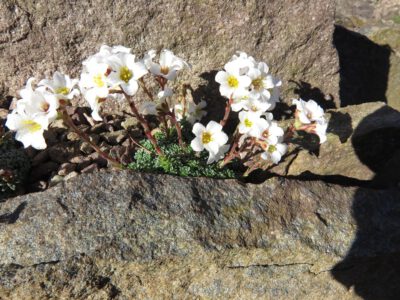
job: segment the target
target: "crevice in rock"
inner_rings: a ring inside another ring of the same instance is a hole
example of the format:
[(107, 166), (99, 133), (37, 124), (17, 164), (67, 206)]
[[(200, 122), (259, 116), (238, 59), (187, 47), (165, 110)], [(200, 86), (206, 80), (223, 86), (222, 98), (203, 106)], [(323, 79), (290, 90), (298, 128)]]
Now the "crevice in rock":
[(232, 269), (238, 269), (255, 268), (259, 267), (263, 268), (278, 267), (284, 267), (299, 266), (303, 265), (312, 267), (315, 264), (304, 262), (293, 262), (295, 263), (281, 264), (274, 263), (268, 264), (261, 264), (243, 265), (231, 266), (227, 266), (227, 268)]

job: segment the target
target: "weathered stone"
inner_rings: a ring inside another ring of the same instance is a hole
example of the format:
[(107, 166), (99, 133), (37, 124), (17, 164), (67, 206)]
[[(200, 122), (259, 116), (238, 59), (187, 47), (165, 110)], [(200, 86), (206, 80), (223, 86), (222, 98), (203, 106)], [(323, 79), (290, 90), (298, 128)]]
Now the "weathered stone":
[(70, 173), (76, 169), (76, 165), (72, 163), (63, 163), (60, 167), (58, 173), (58, 175), (63, 176), (65, 176)]
[(66, 181), (71, 179), (79, 175), (80, 174), (75, 171), (73, 171), (70, 173), (65, 176), (64, 175), (64, 180)]
[[(271, 67), (272, 73), (284, 80), (284, 97), (292, 97), (295, 84), (289, 80), (304, 81), (328, 94), (332, 94), (338, 102), (338, 63), (332, 43), (332, 37), (334, 18), (334, 0), (316, 0), (264, 1), (258, 0), (233, 2), (217, 0), (209, 1), (151, 1), (139, 0), (134, 2), (93, 0), (73, 3), (73, 26), (71, 26), (71, 6), (66, 2), (53, 0), (27, 1), (3, 0), (0, 5), (1, 20), (5, 20), (1, 31), (3, 36), (0, 40), (0, 65), (1, 69), (0, 82), (8, 82), (1, 93), (15, 95), (30, 76), (41, 78), (45, 74), (49, 76), (56, 70), (64, 71), (76, 77), (80, 74), (82, 60), (97, 51), (102, 44), (115, 45), (121, 44), (133, 48), (134, 53), (141, 55), (148, 49), (156, 49), (167, 48), (186, 59), (193, 67), (182, 79), (181, 83), (186, 82), (192, 83), (196, 100), (202, 98), (218, 97), (218, 85), (214, 82), (215, 70), (219, 70), (237, 50), (245, 51), (260, 60), (265, 60)], [(107, 101), (113, 112), (120, 111), (114, 108), (124, 102)], [(214, 94), (210, 95), (212, 89)]]
[[(369, 93), (373, 95), (364, 94), (367, 98), (376, 95), (375, 89), (381, 94), (381, 98), (371, 99), (374, 101), (385, 101), (394, 108), (400, 110), (400, 102), (399, 98), (400, 92), (400, 4), (399, 0), (384, 0), (380, 1), (368, 0), (358, 0), (352, 1), (342, 0), (338, 0), (336, 7), (336, 23), (352, 31), (363, 35), (364, 37), (348, 34), (343, 41), (348, 48), (344, 54), (344, 60), (342, 66), (355, 70), (359, 74), (353, 74), (355, 79), (354, 82), (348, 82), (357, 93)], [(355, 78), (357, 75), (364, 79), (361, 86), (353, 83), (360, 82)], [(348, 80), (349, 74), (345, 74), (342, 77), (344, 81)], [(357, 97), (362, 101), (370, 100), (362, 97)], [(338, 47), (339, 57), (341, 56), (341, 49)]]
[(49, 181), (49, 187), (52, 187), (56, 185), (64, 180), (64, 176), (58, 175), (56, 175), (52, 177)]
[(88, 157), (82, 156), (77, 156), (70, 159), (70, 162), (76, 164), (76, 170), (79, 171), (80, 171), (88, 166), (92, 163), (93, 159), (91, 156), (86, 156)]
[(122, 128), (129, 131), (130, 130), (137, 128), (139, 125), (140, 127), (138, 120), (137, 122), (137, 118), (133, 117), (127, 117), (121, 124)]
[(379, 183), (388, 183), (392, 184), (400, 181), (400, 173), (396, 170), (396, 166), (400, 166), (400, 112), (380, 102), (350, 106), (334, 110), (328, 111), (327, 115), (329, 124), (328, 129), (327, 141), (320, 146), (316, 144), (309, 150), (294, 151), (282, 164), (272, 168), (272, 172), (282, 175), (298, 176), (308, 172), (322, 176), (341, 176), (361, 180), (377, 180), (376, 175), (380, 174)]
[(79, 145), (73, 142), (67, 142), (63, 143), (59, 143), (53, 146), (48, 149), (49, 156), (52, 161), (60, 163), (68, 162), (74, 156), (79, 153)]
[(88, 166), (81, 170), (81, 173), (92, 173), (97, 170), (98, 170), (98, 168), (97, 164), (93, 163), (95, 164), (92, 164)]
[(90, 132), (96, 134), (98, 134), (102, 132), (106, 131), (106, 124), (103, 122), (101, 122), (94, 125), (95, 126), (90, 127)]
[(73, 131), (69, 132), (68, 133), (66, 137), (67, 137), (67, 140), (72, 141), (78, 141), (80, 140), (80, 136), (75, 132), (71, 132)]
[(33, 295), (32, 298), (54, 297), (77, 298), (109, 298), (111, 293), (117, 299), (147, 298), (280, 299), (357, 299), (360, 295), (366, 299), (387, 299), (399, 292), (398, 254), (400, 250), (400, 226), (397, 212), (400, 208), (400, 188), (376, 190), (327, 184), (319, 181), (305, 182), (273, 178), (260, 185), (242, 184), (233, 180), (221, 180), (180, 178), (171, 176), (134, 173), (124, 171), (113, 173), (107, 172), (84, 175), (39, 194), (32, 194), (11, 199), (0, 206), (0, 296), (17, 299), (19, 295)]
[(125, 140), (127, 136), (127, 131), (125, 130), (119, 130), (117, 131), (109, 132), (105, 132), (100, 134), (101, 138), (110, 145), (117, 145), (123, 142), (123, 140)]

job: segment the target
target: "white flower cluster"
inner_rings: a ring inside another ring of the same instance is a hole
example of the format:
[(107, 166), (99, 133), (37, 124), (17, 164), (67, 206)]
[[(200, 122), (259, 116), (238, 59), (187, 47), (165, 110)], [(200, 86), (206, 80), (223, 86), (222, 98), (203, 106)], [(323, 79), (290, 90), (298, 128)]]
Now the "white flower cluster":
[[(243, 52), (238, 52), (216, 75), (215, 80), (220, 84), (219, 91), (227, 100), (224, 118), (218, 123), (212, 120), (205, 126), (198, 122), (206, 115), (206, 102), (195, 103), (187, 98), (185, 93), (176, 97), (169, 83), (177, 78), (179, 71), (191, 66), (168, 49), (162, 50), (156, 61), (156, 50), (149, 50), (141, 60), (131, 53), (131, 49), (121, 46), (110, 47), (103, 45), (97, 53), (84, 60), (80, 80), (72, 79), (67, 75), (55, 72), (52, 79), (45, 79), (38, 82), (37, 87), (33, 87), (34, 78), (29, 79), (25, 88), (20, 91), (21, 100), (17, 101), (16, 108), (8, 115), (6, 126), (11, 130), (16, 131), (16, 139), (22, 142), (25, 147), (31, 146), (37, 149), (47, 148), (43, 135), (49, 124), (61, 115), (73, 130), (79, 131), (68, 115), (66, 107), (74, 97), (80, 94), (86, 99), (92, 110), (92, 118), (97, 121), (102, 121), (99, 111), (101, 104), (108, 99), (123, 99), (127, 100), (134, 115), (142, 125), (146, 135), (153, 145), (158, 155), (164, 155), (152, 133), (148, 120), (142, 115), (155, 115), (164, 127), (166, 134), (170, 124), (176, 128), (180, 147), (186, 147), (179, 122), (185, 119), (193, 125), (192, 131), (196, 137), (189, 143), (194, 151), (208, 151), (209, 155), (207, 164), (222, 160), (221, 166), (236, 158), (240, 159), (250, 172), (259, 166), (259, 161), (277, 164), (287, 151), (287, 144), (296, 131), (304, 131), (318, 135), (321, 143), (325, 142), (327, 126), (323, 110), (313, 99), (306, 102), (301, 99), (294, 99), (292, 104), (296, 105), (295, 123), (285, 131), (274, 120), (271, 112), (279, 101), (281, 81), (272, 76), (266, 63), (257, 61)], [(231, 140), (223, 130), (229, 118), (231, 110), (238, 113), (239, 123)], [(132, 96), (137, 93), (140, 86), (151, 101), (143, 103), (138, 110)], [(150, 74), (159, 89), (155, 97), (147, 87), (144, 78), (146, 74)], [(119, 162), (97, 149), (108, 160), (117, 164)]]
[[(36, 89), (31, 88), (34, 78), (29, 79), (25, 88), (19, 92), (22, 98), (18, 101), (16, 109), (8, 116), (6, 125), (10, 130), (17, 131), (16, 139), (22, 142), (25, 148), (31, 146), (37, 149), (43, 149), (47, 147), (43, 135), (44, 131), (48, 129), (48, 125), (57, 118), (60, 106), (67, 104), (75, 96), (82, 94), (91, 107), (93, 120), (102, 121), (99, 111), (102, 102), (109, 98), (124, 98), (123, 94), (133, 96), (138, 91), (140, 79), (149, 72), (161, 80), (162, 91), (158, 94), (160, 101), (173, 95), (172, 89), (166, 86), (166, 81), (175, 79), (179, 70), (189, 66), (185, 61), (177, 57), (169, 50), (162, 50), (160, 55), (159, 64), (153, 61), (156, 55), (155, 49), (148, 51), (142, 60), (138, 60), (135, 55), (131, 53), (131, 49), (121, 46), (110, 47), (103, 44), (99, 52), (87, 58), (83, 63), (83, 69), (79, 80), (74, 79), (55, 71), (53, 78), (41, 80)], [(205, 107), (205, 103), (196, 104), (188, 102), (187, 114), (189, 121), (194, 122), (201, 119), (205, 112), (201, 109)], [(157, 113), (155, 108), (159, 104), (153, 103), (145, 103), (143, 114)], [(79, 89), (75, 88), (78, 84)]]
[(262, 62), (258, 62), (252, 57), (243, 52), (238, 52), (224, 67), (224, 71), (219, 71), (216, 75), (215, 79), (220, 85), (220, 94), (232, 100), (232, 110), (236, 112), (243, 110), (259, 112), (262, 113), (273, 109), (279, 100), (279, 89), (281, 82), (268, 73), (269, 69), (266, 63)]
[[(250, 140), (261, 147), (263, 151), (261, 158), (270, 160), (274, 163), (278, 163), (281, 159), (282, 155), (285, 154), (287, 147), (283, 142), (284, 131), (273, 120), (272, 114), (266, 111), (272, 110), (279, 100), (279, 89), (281, 82), (268, 73), (269, 69), (266, 63), (262, 62), (258, 62), (252, 57), (243, 52), (238, 52), (224, 67), (224, 71), (219, 71), (216, 75), (215, 79), (220, 85), (220, 94), (228, 98), (233, 111), (239, 112), (239, 124), (237, 130), (241, 136), (240, 140), (242, 145)], [(208, 162), (212, 162), (222, 159), (229, 148), (226, 144), (228, 140), (226, 134), (222, 132), (222, 126), (217, 126), (212, 120), (205, 129), (201, 124), (197, 123), (193, 128), (193, 132), (196, 136), (191, 145), (196, 152), (205, 149), (209, 152), (209, 158)]]
[(80, 93), (75, 87), (78, 81), (74, 79), (71, 80), (69, 76), (61, 74), (60, 72), (55, 72), (52, 79), (45, 79), (39, 82), (37, 88), (33, 89), (32, 84), (36, 79), (30, 78), (27, 82), (26, 87), (20, 91), (21, 99), (17, 101), (15, 109), (8, 115), (6, 125), (11, 130), (16, 131), (16, 140), (22, 142), (25, 148), (31, 146), (37, 149), (43, 149), (47, 146), (43, 135), (44, 131), (48, 129), (49, 124), (57, 118), (59, 105), (73, 98)]
[(326, 140), (326, 131), (328, 125), (324, 116), (324, 112), (322, 108), (313, 100), (305, 101), (301, 99), (293, 99), (293, 104), (296, 105), (296, 114), (295, 112), (296, 121), (295, 125), (297, 130), (303, 130), (310, 133), (316, 134), (320, 138), (320, 143), (324, 143)]

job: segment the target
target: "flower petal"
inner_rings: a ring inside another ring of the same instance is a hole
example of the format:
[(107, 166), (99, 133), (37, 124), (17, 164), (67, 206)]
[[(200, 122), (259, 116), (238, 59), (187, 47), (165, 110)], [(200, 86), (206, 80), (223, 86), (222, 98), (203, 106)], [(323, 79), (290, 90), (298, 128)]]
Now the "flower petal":
[(204, 146), (202, 142), (200, 137), (196, 137), (196, 138), (192, 140), (190, 146), (191, 144), (191, 146), (194, 151), (199, 152), (203, 150), (204, 150)]

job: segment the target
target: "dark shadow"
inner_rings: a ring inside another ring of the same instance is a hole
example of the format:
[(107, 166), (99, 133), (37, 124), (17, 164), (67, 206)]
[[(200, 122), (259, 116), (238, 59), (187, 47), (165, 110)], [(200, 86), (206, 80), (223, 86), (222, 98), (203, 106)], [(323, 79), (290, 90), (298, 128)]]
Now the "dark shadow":
[(383, 46), (376, 44), (364, 36), (340, 26), (336, 26), (333, 37), (333, 42), (338, 54), (340, 69), (340, 104), (342, 107), (348, 105), (379, 101), (387, 102), (385, 93), (387, 89), (390, 64), (390, 56), (392, 51), (389, 46)]
[(317, 87), (313, 87), (311, 84), (304, 81), (299, 81), (289, 80), (289, 83), (291, 83), (295, 84), (295, 87), (293, 91), (296, 94), (302, 99), (306, 101), (311, 100), (311, 99), (317, 102), (324, 110), (334, 108), (336, 108), (333, 95), (330, 94), (326, 95), (318, 88)]
[(351, 135), (353, 133), (352, 122), (350, 114), (341, 112), (331, 111), (327, 112), (331, 115), (328, 125), (327, 132), (330, 133), (337, 135), (342, 143), (345, 143)]
[[(382, 189), (373, 192), (369, 189), (359, 188), (355, 194), (352, 206), (352, 213), (357, 225), (357, 232), (354, 241), (345, 258), (335, 266), (332, 272), (333, 277), (349, 289), (353, 288), (356, 293), (364, 299), (399, 299), (400, 293), (400, 169), (400, 128), (395, 126), (396, 119), (400, 121), (400, 113), (388, 107), (383, 107), (365, 118), (355, 130), (351, 141), (360, 160), (376, 173), (371, 185)], [(388, 122), (384, 127), (386, 120), (392, 120), (393, 128)]]
[[(197, 103), (203, 100), (208, 104), (206, 108), (207, 114), (202, 120), (204, 124), (208, 123), (210, 120), (219, 121), (223, 118), (224, 113), (227, 100), (228, 99), (220, 95), (219, 88), (220, 84), (215, 81), (215, 77), (218, 71), (216, 70), (211, 70), (213, 71), (201, 73), (200, 77), (206, 81), (204, 84), (199, 85), (196, 89), (192, 91), (193, 100)], [(233, 132), (236, 126), (238, 120), (237, 113), (231, 112), (229, 119), (225, 128), (227, 133), (229, 134)]]
[(18, 220), (20, 213), (24, 210), (27, 205), (27, 203), (25, 202), (20, 203), (17, 208), (11, 213), (7, 213), (0, 216), (0, 223), (13, 224)]

